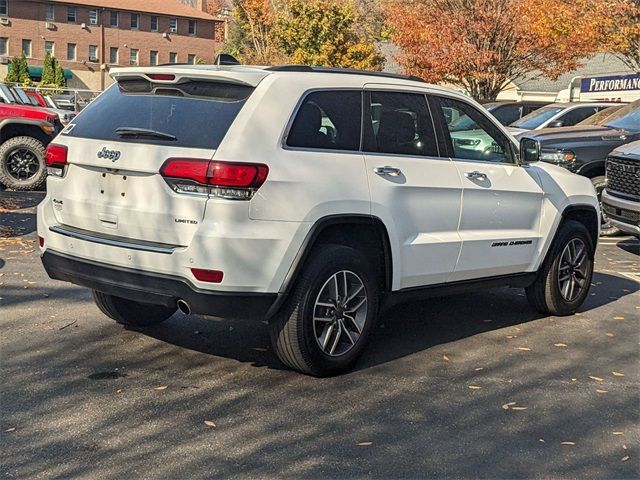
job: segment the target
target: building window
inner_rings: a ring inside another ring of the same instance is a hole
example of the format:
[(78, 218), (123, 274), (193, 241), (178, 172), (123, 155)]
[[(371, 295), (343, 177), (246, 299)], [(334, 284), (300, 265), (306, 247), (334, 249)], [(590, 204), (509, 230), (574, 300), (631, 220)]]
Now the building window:
[(56, 20), (55, 19), (54, 8), (54, 4), (46, 4), (45, 7), (45, 20), (50, 21)]
[(158, 31), (158, 17), (156, 16), (151, 16), (151, 31), (156, 32)]
[(139, 27), (139, 14), (131, 14), (131, 20), (130, 25), (131, 23), (131, 29), (138, 29)]
[(195, 64), (196, 62), (196, 56), (193, 54), (188, 54), (187, 64)]
[(69, 6), (68, 8), (67, 6), (67, 22), (70, 23), (75, 23), (76, 21), (76, 7)]
[(118, 48), (116, 47), (110, 47), (109, 58), (109, 63), (117, 65), (119, 63), (118, 60)]
[(98, 60), (98, 49), (97, 45), (89, 45), (89, 61), (92, 62), (97, 62)]
[(49, 53), (52, 56), (54, 56), (54, 42), (52, 41), (45, 41), (45, 53)]
[(113, 27), (118, 27), (119, 23), (119, 12), (115, 11), (111, 11), (110, 14), (110, 26)]
[(8, 56), (8, 38), (4, 37), (1, 37), (0, 40), (0, 55), (6, 56), (7, 54)]
[(130, 52), (130, 64), (133, 65), (138, 65), (138, 53), (139, 53), (138, 49), (131, 49)]
[(67, 46), (67, 60), (74, 61), (76, 60), (76, 44), (74, 43), (68, 43)]
[(98, 11), (97, 9), (93, 9), (89, 11), (89, 23), (92, 25), (97, 25), (98, 23)]
[(23, 52), (26, 57), (31, 57), (31, 53), (32, 53), (31, 49), (32, 41), (29, 39), (23, 39), (22, 42), (22, 54)]
[(169, 27), (170, 32), (175, 33), (179, 32), (178, 31), (178, 22), (177, 18), (173, 17), (175, 18), (170, 18), (169, 25), (170, 29)]
[(188, 27), (188, 31), (189, 35), (195, 35), (196, 33), (196, 20), (189, 20)]
[(177, 63), (177, 53), (175, 52), (170, 52), (169, 55), (169, 63)]
[(8, 14), (8, 9), (7, 0), (0, 0), (0, 16), (7, 16)]
[(158, 63), (158, 51), (152, 51), (154, 50), (150, 51), (150, 65), (157, 65)]

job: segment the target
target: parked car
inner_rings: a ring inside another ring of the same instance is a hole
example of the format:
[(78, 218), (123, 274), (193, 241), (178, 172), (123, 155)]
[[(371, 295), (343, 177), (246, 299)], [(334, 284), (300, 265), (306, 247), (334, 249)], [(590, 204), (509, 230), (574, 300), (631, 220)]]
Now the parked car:
[[(600, 199), (605, 185), (605, 160), (612, 150), (624, 144), (640, 139), (640, 100), (623, 107), (602, 119), (594, 125), (581, 125), (572, 127), (541, 130), (536, 132), (529, 132), (525, 137), (531, 148), (535, 148), (541, 161), (555, 164), (566, 168), (572, 172), (588, 177), (592, 182)], [(602, 217), (602, 235), (616, 235), (619, 231), (615, 224), (609, 221), (606, 212)]]
[[(173, 66), (114, 68), (109, 72), (116, 82), (82, 111), (47, 149), (48, 178), (47, 195), (38, 208), (37, 227), (43, 264), (50, 277), (91, 288), (98, 309), (117, 322), (140, 327), (160, 323), (177, 312), (269, 320), (273, 349), (285, 365), (310, 375), (332, 375), (346, 370), (361, 356), (380, 311), (406, 299), (501, 285), (524, 287), (534, 309), (555, 315), (573, 314), (588, 295), (599, 228), (597, 198), (589, 180), (547, 163), (521, 164), (514, 138), (476, 102), (452, 90), (427, 84), (412, 76), (306, 67)], [(490, 149), (477, 150), (453, 139), (446, 118), (452, 109), (458, 117), (467, 115), (494, 141)]]
[(621, 103), (606, 108), (576, 124), (576, 126), (597, 125), (601, 123), (608, 117), (612, 115), (619, 110), (627, 105)]
[(611, 223), (623, 232), (640, 238), (640, 141), (636, 141), (617, 148), (610, 153), (606, 163), (606, 185), (602, 195), (602, 208)]
[[(45, 147), (54, 137), (57, 133), (56, 124), (59, 120), (55, 114), (44, 109), (33, 108), (15, 103), (1, 102), (0, 107), (0, 184), (6, 187), (18, 190), (28, 190), (35, 189), (42, 185), (46, 178)], [(7, 94), (1, 90), (5, 85), (0, 85), (0, 94)]]
[(501, 124), (507, 126), (538, 109), (549, 104), (549, 102), (539, 101), (498, 101), (485, 103), (483, 105)]
[(78, 114), (76, 112), (65, 109), (58, 108), (54, 101), (50, 96), (44, 95), (38, 92), (27, 92), (17, 88), (23, 92), (33, 105), (50, 109), (57, 113), (63, 125), (67, 124)]
[(517, 137), (527, 132), (534, 130), (540, 130), (546, 128), (553, 128), (573, 126), (600, 111), (613, 105), (612, 103), (586, 103), (574, 102), (572, 103), (555, 103), (540, 108), (514, 122), (510, 126), (509, 131)]

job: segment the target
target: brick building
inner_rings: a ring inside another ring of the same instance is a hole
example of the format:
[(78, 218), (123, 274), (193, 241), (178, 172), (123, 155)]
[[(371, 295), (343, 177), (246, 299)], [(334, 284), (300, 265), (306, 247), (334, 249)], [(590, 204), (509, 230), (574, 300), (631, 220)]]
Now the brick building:
[[(46, 51), (51, 51), (65, 70), (68, 86), (76, 88), (103, 89), (111, 82), (107, 71), (113, 66), (136, 65), (140, 66), (168, 63), (195, 63), (200, 60), (211, 64), (224, 37), (224, 22), (201, 10), (174, 0), (0, 0), (0, 77), (5, 78), (8, 60), (24, 52), (28, 58), (31, 75), (37, 79)], [(204, 2), (196, 2), (201, 7)]]

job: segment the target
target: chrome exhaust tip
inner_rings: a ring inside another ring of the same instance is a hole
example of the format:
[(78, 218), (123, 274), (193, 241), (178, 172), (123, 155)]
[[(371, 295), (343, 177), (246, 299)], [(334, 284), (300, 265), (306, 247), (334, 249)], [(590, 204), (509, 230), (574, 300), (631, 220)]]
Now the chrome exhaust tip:
[(180, 311), (184, 314), (186, 315), (190, 315), (191, 313), (191, 309), (188, 303), (184, 300), (180, 298), (177, 302), (177, 306)]

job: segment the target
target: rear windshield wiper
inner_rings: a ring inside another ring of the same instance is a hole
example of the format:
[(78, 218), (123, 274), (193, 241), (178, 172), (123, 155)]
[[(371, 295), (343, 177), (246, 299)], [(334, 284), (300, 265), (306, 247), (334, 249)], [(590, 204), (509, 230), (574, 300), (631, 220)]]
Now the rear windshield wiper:
[(133, 127), (120, 127), (115, 130), (116, 134), (122, 137), (128, 136), (137, 137), (152, 137), (166, 140), (175, 141), (177, 140), (177, 137), (171, 134), (149, 129)]

